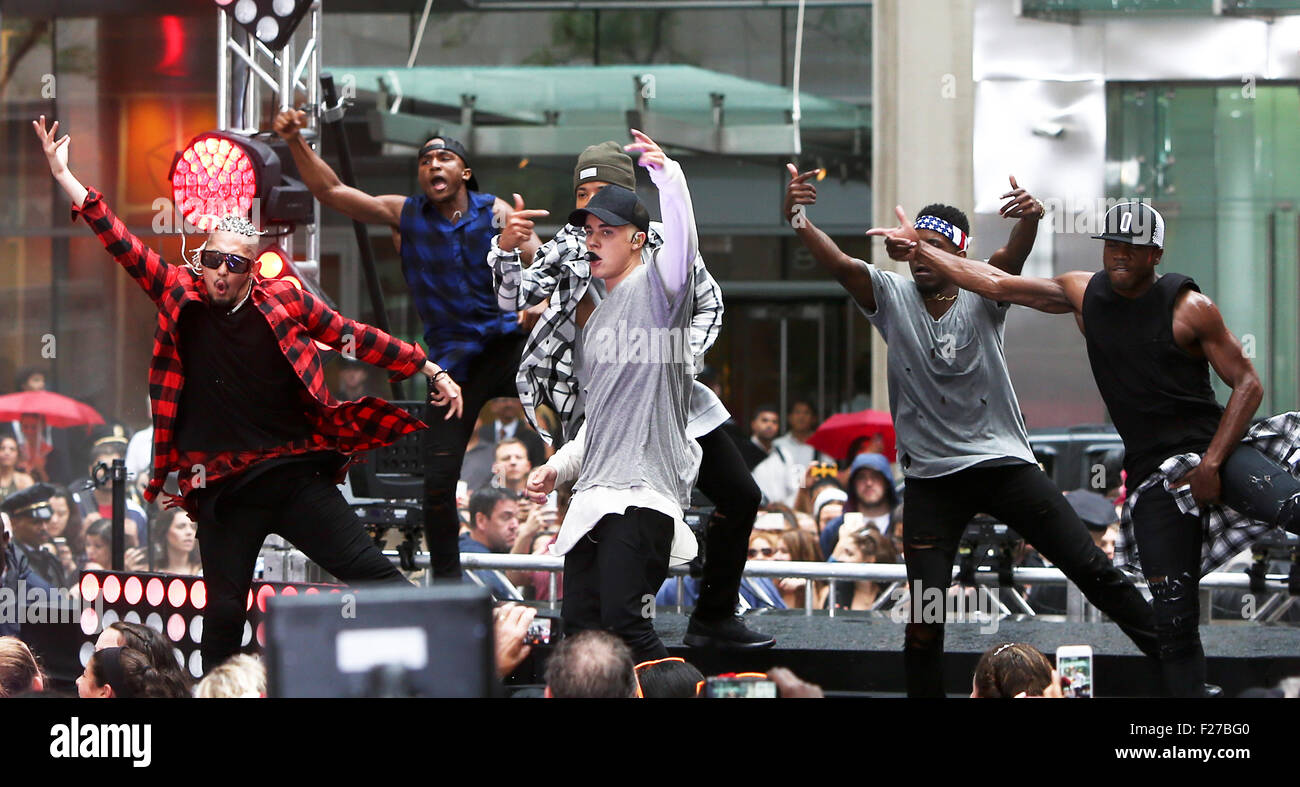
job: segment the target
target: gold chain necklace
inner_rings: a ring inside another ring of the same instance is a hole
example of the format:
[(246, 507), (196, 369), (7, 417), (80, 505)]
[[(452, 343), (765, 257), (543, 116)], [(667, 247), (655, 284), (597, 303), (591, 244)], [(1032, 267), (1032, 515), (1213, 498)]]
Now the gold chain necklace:
[(957, 292), (952, 295), (947, 297), (941, 296), (927, 296), (925, 300), (930, 300), (942, 302), (955, 300), (957, 297)]

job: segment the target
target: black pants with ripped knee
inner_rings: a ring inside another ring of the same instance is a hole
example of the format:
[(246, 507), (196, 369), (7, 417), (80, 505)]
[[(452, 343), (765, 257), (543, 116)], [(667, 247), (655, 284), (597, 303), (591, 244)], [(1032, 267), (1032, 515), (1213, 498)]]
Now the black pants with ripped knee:
[[(1175, 696), (1201, 696), (1204, 692), (1206, 664), (1199, 632), (1199, 580), (1201, 573), (1204, 528), (1199, 517), (1181, 512), (1172, 496), (1160, 483), (1142, 492), (1131, 515), (1141, 563), (1152, 594), (1162, 671), (1167, 691)], [(1221, 498), (1225, 505), (1251, 518), (1280, 525), (1293, 532), (1300, 532), (1300, 483), (1253, 447), (1245, 445), (1238, 447), (1225, 462), (1220, 472)]]
[(904, 551), (911, 594), (911, 614), (905, 633), (904, 664), (908, 697), (944, 697), (942, 666), (944, 625), (942, 596), (950, 584), (954, 558), (963, 529), (976, 513), (986, 513), (1011, 527), (1076, 584), (1089, 601), (1114, 620), (1144, 653), (1154, 658), (1159, 654), (1152, 607), (1133, 584), (1108, 560), (1057, 487), (1037, 465), (1022, 463), (1011, 465), (974, 467), (937, 478), (907, 478), (905, 496)]

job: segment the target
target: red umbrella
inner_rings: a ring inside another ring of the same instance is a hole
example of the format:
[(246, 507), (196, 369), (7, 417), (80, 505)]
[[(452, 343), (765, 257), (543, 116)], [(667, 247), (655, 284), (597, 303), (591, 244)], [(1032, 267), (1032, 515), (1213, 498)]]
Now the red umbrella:
[(892, 418), (889, 413), (871, 410), (866, 410), (858, 412), (837, 414), (833, 415), (820, 425), (807, 442), (818, 450), (842, 461), (853, 441), (858, 438), (880, 435), (884, 443), (883, 454), (892, 462), (896, 461), (895, 434)]
[(104, 424), (104, 419), (92, 408), (71, 398), (48, 391), (27, 391), (0, 396), (0, 420), (18, 420), (25, 416), (37, 415), (42, 417), (48, 425), (60, 428), (74, 426)]

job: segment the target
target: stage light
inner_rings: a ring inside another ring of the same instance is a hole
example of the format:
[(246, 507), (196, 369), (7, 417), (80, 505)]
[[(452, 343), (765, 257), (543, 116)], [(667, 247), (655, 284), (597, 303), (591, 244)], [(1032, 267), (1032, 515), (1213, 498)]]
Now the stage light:
[(115, 575), (110, 575), (104, 578), (102, 585), (104, 602), (110, 604), (117, 603), (121, 595), (121, 580)]
[(180, 642), (185, 636), (188, 627), (183, 616), (179, 613), (173, 613), (168, 619), (166, 629), (166, 635), (174, 642)]
[(161, 605), (165, 594), (163, 582), (160, 578), (155, 577), (149, 580), (146, 586), (146, 590), (145, 594), (146, 600), (150, 606), (157, 606)]
[[(86, 646), (92, 647), (101, 632), (118, 620), (136, 623), (144, 616), (144, 624), (167, 637), (173, 644), (179, 665), (201, 678), (201, 659), (198, 655), (204, 633), (207, 589), (203, 578), (183, 575), (95, 570), (84, 572), (77, 582), (85, 599), (92, 601), (100, 597), (102, 605), (98, 610), (90, 605), (83, 608), (79, 622)], [(241, 649), (261, 650), (265, 642), (265, 611), (270, 597), (342, 591), (339, 586), (302, 583), (271, 583), (255, 579), (248, 590)], [(167, 614), (161, 611), (165, 605), (168, 609)]]
[(98, 596), (100, 591), (100, 585), (98, 579), (94, 574), (84, 574), (81, 580), (80, 585), (82, 599), (86, 602), (94, 602)]
[(266, 613), (266, 602), (267, 598), (272, 597), (277, 594), (274, 587), (268, 584), (264, 584), (258, 589), (256, 599), (259, 612)]
[(94, 609), (89, 606), (83, 609), (80, 619), (80, 623), (83, 634), (87, 636), (92, 636), (97, 633), (99, 625), (99, 618)]
[(284, 274), (291, 266), (287, 257), (279, 248), (271, 247), (262, 251), (258, 257), (259, 274), (265, 278), (277, 278)]
[(181, 607), (185, 604), (188, 593), (185, 581), (178, 578), (172, 580), (168, 587), (167, 596), (169, 603), (174, 607)]
[(222, 216), (230, 214), (248, 217), (256, 205), (258, 219), (265, 223), (311, 223), (314, 219), (313, 199), (309, 190), (299, 180), (286, 144), (277, 137), (266, 136), (262, 138), (221, 131), (207, 131), (193, 138), (186, 147), (175, 155), (169, 172), (174, 204), (188, 222), (202, 231), (211, 231)]
[(123, 598), (126, 603), (132, 605), (138, 604), (143, 595), (144, 586), (139, 577), (131, 576), (126, 579), (123, 588)]
[(234, 18), (236, 22), (274, 51), (280, 50), (287, 44), (301, 20), (311, 8), (312, 0), (216, 0), (217, 6)]

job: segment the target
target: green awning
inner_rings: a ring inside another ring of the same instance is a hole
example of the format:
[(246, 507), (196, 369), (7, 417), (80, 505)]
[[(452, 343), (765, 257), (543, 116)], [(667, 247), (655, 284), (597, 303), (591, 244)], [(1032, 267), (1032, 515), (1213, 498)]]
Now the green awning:
[[(644, 65), (582, 66), (437, 67), (393, 68), (335, 66), (330, 69), (341, 89), (354, 88), (358, 95), (376, 97), (370, 118), (373, 135), (381, 141), (416, 146), (428, 138), (431, 127), (453, 136), (474, 137), (475, 148), (489, 154), (573, 154), (592, 142), (610, 138), (635, 121), (662, 143), (693, 150), (732, 154), (785, 155), (794, 152), (796, 135), (791, 116), (793, 91), (788, 88), (687, 65)], [(800, 140), (809, 136), (846, 152), (862, 154), (870, 124), (870, 108), (801, 91)]]

